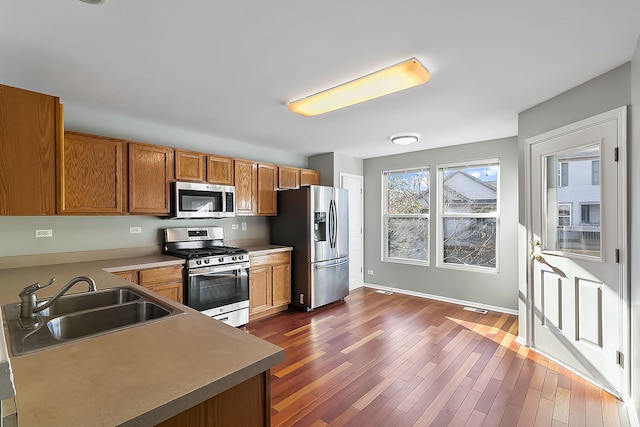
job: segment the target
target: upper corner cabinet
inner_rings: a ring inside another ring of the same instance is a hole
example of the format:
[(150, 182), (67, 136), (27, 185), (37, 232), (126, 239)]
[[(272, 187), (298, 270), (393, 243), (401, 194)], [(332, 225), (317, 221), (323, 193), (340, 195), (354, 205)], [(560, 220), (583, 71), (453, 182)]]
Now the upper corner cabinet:
[(56, 208), (55, 150), (57, 138), (61, 138), (63, 128), (62, 122), (63, 110), (58, 97), (38, 93), (0, 84), (0, 160), (0, 215), (54, 215)]

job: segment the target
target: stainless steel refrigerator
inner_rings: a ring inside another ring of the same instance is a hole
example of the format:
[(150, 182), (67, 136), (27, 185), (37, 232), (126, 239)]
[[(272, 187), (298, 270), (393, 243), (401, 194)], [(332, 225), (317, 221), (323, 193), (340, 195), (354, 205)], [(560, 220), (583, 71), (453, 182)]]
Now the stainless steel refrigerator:
[(278, 216), (271, 218), (271, 243), (292, 246), (292, 303), (294, 307), (310, 311), (316, 308), (345, 298), (349, 293), (348, 222), (348, 191), (343, 189), (321, 186), (306, 186), (299, 189), (282, 191), (278, 192)]

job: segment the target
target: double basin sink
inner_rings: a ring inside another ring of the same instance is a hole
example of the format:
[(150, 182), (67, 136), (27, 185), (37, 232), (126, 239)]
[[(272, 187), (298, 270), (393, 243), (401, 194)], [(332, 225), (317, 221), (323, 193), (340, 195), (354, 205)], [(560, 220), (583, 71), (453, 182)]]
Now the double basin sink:
[[(30, 328), (22, 327), (20, 320), (20, 303), (4, 305), (5, 316), (8, 327), (12, 353), (16, 356), (50, 347), (147, 323), (159, 319), (183, 313), (180, 309), (165, 303), (140, 290), (130, 286), (125, 286), (62, 296), (49, 307), (38, 313), (38, 326)], [(47, 299), (36, 302), (38, 306), (45, 304)]]

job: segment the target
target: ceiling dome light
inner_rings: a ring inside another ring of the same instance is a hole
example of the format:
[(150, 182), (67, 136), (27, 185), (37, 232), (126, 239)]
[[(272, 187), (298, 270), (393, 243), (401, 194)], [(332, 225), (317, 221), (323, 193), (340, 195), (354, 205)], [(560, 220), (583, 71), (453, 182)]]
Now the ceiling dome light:
[(390, 138), (391, 142), (397, 145), (407, 145), (412, 144), (418, 141), (419, 139), (419, 135), (415, 134), (397, 134), (395, 135), (394, 135)]
[(104, 0), (79, 0), (81, 1), (88, 4), (97, 5), (103, 4), (106, 1)]

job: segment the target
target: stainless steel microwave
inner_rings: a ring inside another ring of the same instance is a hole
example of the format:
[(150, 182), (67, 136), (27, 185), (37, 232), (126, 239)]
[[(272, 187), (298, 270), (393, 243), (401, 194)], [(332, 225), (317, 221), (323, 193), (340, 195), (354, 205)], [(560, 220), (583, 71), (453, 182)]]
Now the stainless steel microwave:
[(172, 217), (177, 218), (223, 218), (235, 216), (234, 202), (235, 188), (232, 186), (227, 186), (211, 184), (186, 182), (174, 182), (172, 188)]

